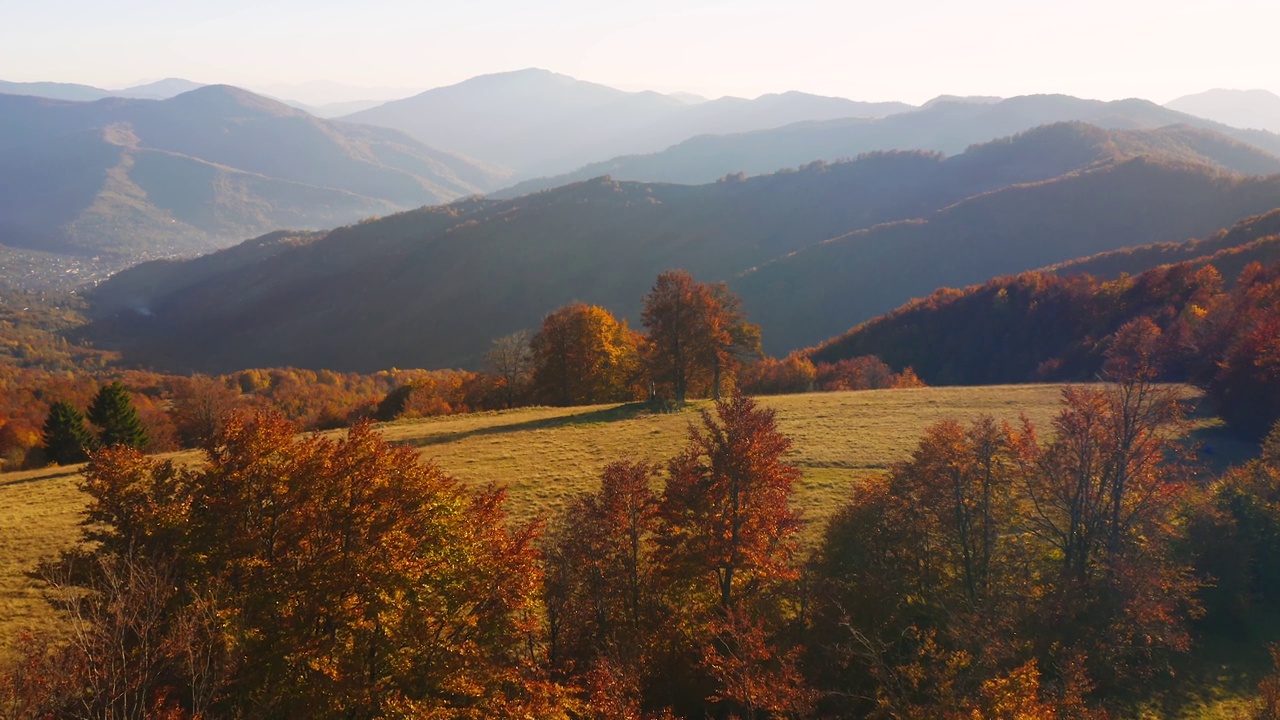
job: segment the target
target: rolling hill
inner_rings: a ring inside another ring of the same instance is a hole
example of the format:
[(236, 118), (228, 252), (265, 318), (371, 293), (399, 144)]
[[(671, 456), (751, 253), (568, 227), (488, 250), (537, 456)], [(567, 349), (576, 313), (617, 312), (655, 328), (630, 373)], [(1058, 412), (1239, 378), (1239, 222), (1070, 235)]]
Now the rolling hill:
[(942, 287), (968, 286), (996, 276), (1020, 272), (1110, 250), (1206, 235), (1241, 218), (1280, 207), (1280, 176), (1248, 177), (1224, 174), (1199, 166), (1137, 157), (1038, 183), (1016, 185), (974, 197), (921, 218), (877, 226), (823, 242), (749, 272), (734, 282), (750, 317), (766, 328), (765, 349), (777, 354), (816, 343)]
[(1164, 242), (1106, 252), (1053, 265), (1046, 269), (1060, 275), (1086, 274), (1105, 279), (1113, 279), (1123, 274), (1135, 275), (1161, 265), (1189, 262), (1199, 265), (1212, 264), (1221, 272), (1225, 281), (1230, 283), (1246, 265), (1252, 262), (1268, 264), (1280, 259), (1280, 209), (1245, 219), (1231, 227), (1221, 230), (1207, 237), (1180, 242)]
[(1280, 135), (1259, 131), (1236, 129), (1135, 99), (1105, 102), (1060, 95), (1039, 95), (1010, 98), (996, 102), (940, 99), (920, 109), (877, 119), (851, 117), (821, 122), (803, 122), (755, 132), (697, 136), (654, 154), (627, 156), (590, 164), (570, 173), (522, 182), (498, 192), (495, 197), (510, 197), (604, 174), (620, 179), (653, 182), (704, 183), (732, 173), (760, 174), (819, 160), (832, 161), (878, 150), (913, 149), (958, 153), (974, 143), (982, 143), (1052, 122), (1079, 121), (1114, 130), (1154, 129), (1177, 125), (1209, 130), (1274, 154), (1280, 154)]
[(70, 83), (46, 82), (13, 82), (0, 80), (0, 94), (21, 95), (71, 101), (93, 101), (112, 96), (109, 91), (92, 86)]
[[(1005, 275), (965, 287), (944, 287), (862, 323), (803, 352), (817, 364), (874, 354), (895, 368), (910, 366), (928, 383), (950, 385), (1095, 379), (1103, 371), (1106, 354), (1122, 325), (1139, 318), (1148, 318), (1161, 332), (1152, 349), (1162, 379), (1207, 383), (1216, 402), (1233, 396), (1212, 388), (1238, 327), (1251, 327), (1258, 319), (1241, 320), (1252, 312), (1251, 298), (1265, 297), (1266, 274), (1241, 273), (1252, 262), (1272, 267), (1280, 258), (1280, 213), (1279, 209), (1248, 218), (1206, 237), (1178, 243), (1159, 243), (1102, 253), (1034, 271)], [(1249, 427), (1248, 417), (1220, 404), (1218, 409), (1228, 421)], [(1269, 390), (1252, 381), (1247, 385), (1252, 396), (1265, 399)], [(1265, 357), (1249, 361), (1265, 368)], [(1242, 292), (1239, 281), (1255, 283)], [(1245, 433), (1269, 428), (1270, 421)]]
[(729, 97), (697, 103), (653, 92), (630, 93), (543, 70), (531, 69), (482, 76), (345, 116), (345, 120), (396, 129), (436, 146), (512, 169), (520, 178), (564, 172), (590, 162), (626, 153), (653, 152), (699, 134), (735, 132), (775, 127), (803, 120), (819, 120), (843, 117), (876, 117), (909, 110), (911, 106), (900, 103), (866, 103), (794, 92), (765, 96), (752, 100)]
[[(275, 365), (352, 370), (404, 367), (476, 366), (492, 338), (537, 324), (545, 313), (574, 299), (600, 304), (635, 321), (643, 295), (659, 271), (682, 266), (704, 280), (727, 280), (743, 297), (750, 317), (763, 324), (767, 347), (773, 354), (815, 343), (939, 286), (964, 284), (1106, 250), (1204, 234), (1251, 214), (1280, 206), (1280, 178), (1248, 178), (1162, 154), (1184, 130), (1121, 133), (1064, 123), (977, 147), (951, 158), (925, 153), (877, 153), (847, 163), (813, 164), (802, 170), (698, 186), (628, 183), (599, 179), (506, 201), (475, 199), (386, 217), (262, 252), (249, 245), (193, 261), (144, 265), (116, 276), (91, 294), (96, 320), (89, 334), (102, 345), (124, 349), (128, 358), (166, 369), (216, 371)], [(1277, 162), (1255, 152), (1248, 162)], [(1203, 147), (1239, 149), (1227, 141)]]
[(443, 202), (490, 189), (503, 174), (468, 159), (431, 149), (395, 131), (323, 120), (249, 92), (226, 86), (208, 86), (161, 101), (112, 98), (83, 103), (0, 94), (0, 245), (27, 250), (133, 259), (206, 251), (278, 228), (329, 227), (421, 205)]

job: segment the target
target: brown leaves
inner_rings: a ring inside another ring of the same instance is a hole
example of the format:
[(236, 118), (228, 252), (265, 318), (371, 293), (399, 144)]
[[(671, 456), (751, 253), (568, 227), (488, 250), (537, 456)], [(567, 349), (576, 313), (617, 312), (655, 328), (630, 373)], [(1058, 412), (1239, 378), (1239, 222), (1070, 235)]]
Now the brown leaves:
[(716, 417), (704, 411), (700, 428), (691, 425), (689, 447), (669, 463), (669, 477), (660, 510), (662, 522), (658, 537), (666, 570), (695, 583), (711, 581), (719, 606), (729, 608), (743, 595), (756, 593), (775, 582), (795, 577), (791, 561), (795, 548), (795, 536), (802, 524), (798, 515), (789, 505), (790, 494), (801, 472), (782, 458), (790, 448), (790, 439), (778, 432), (773, 411), (758, 407), (753, 399), (740, 395), (716, 404)]
[(383, 701), (395, 697), (412, 707), (491, 716), (485, 708), (552, 707), (563, 693), (537, 675), (532, 648), (537, 630), (536, 595), (541, 579), (534, 562), (535, 527), (509, 528), (498, 491), (473, 495), (407, 448), (390, 446), (365, 422), (341, 438), (295, 437), (295, 428), (277, 414), (234, 418), (210, 444), (206, 466), (184, 472), (124, 448), (98, 452), (87, 473), (92, 537), (102, 541), (85, 571), (72, 578), (85, 587), (68, 586), (68, 606), (86, 608), (83, 638), (104, 637), (113, 644), (78, 643), (85, 669), (115, 658), (138, 658), (98, 673), (110, 687), (139, 687), (130, 697), (157, 703), (155, 710), (324, 717), (381, 714)]

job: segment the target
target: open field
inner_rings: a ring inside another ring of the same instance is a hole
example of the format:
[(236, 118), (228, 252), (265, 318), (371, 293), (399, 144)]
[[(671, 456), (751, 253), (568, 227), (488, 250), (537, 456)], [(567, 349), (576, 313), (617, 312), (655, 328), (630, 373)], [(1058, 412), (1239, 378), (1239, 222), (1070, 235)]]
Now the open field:
[[(448, 472), (471, 484), (497, 482), (507, 487), (513, 514), (525, 518), (553, 513), (571, 497), (595, 489), (600, 470), (613, 459), (630, 458), (664, 461), (684, 447), (690, 422), (698, 421), (698, 409), (713, 407), (705, 400), (674, 414), (654, 414), (638, 405), (530, 409), (399, 422), (384, 426), (387, 439), (416, 446)], [(920, 389), (830, 393), (764, 397), (760, 403), (777, 411), (780, 429), (794, 441), (790, 459), (805, 472), (795, 500), (814, 526), (821, 523), (860, 480), (908, 456), (923, 428), (946, 417), (970, 418), (985, 414), (1016, 421), (1022, 411), (1038, 424), (1048, 422), (1056, 412), (1061, 386), (1026, 385), (1020, 386)]]
[[(655, 414), (638, 405), (524, 409), (388, 423), (381, 428), (389, 441), (410, 445), (466, 483), (481, 487), (494, 482), (509, 489), (509, 508), (518, 520), (551, 516), (572, 497), (594, 489), (603, 465), (618, 458), (648, 458), (662, 463), (684, 446), (689, 424), (698, 420), (698, 410), (712, 405), (702, 401), (674, 414)], [(1044, 429), (1058, 411), (1061, 385), (1020, 385), (991, 387), (957, 387), (811, 394), (760, 398), (760, 403), (777, 411), (780, 429), (794, 441), (791, 460), (804, 470), (795, 500), (809, 521), (809, 538), (814, 539), (823, 522), (864, 479), (907, 457), (924, 427), (944, 418), (970, 419), (985, 414), (1015, 422), (1021, 412)], [(77, 466), (0, 475), (0, 648), (8, 644), (19, 627), (52, 627), (55, 619), (42, 601), (38, 585), (24, 574), (43, 557), (52, 556), (74, 542), (86, 500), (77, 488)], [(172, 454), (179, 461), (199, 462), (198, 452)]]

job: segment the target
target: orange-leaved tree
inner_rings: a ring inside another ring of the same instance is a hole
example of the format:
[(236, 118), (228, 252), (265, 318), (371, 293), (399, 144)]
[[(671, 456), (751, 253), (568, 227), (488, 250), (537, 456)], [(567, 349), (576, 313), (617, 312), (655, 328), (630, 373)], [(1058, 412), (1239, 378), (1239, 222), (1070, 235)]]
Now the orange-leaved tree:
[(1091, 679), (1109, 691), (1156, 671), (1171, 653), (1189, 649), (1189, 621), (1198, 613), (1197, 580), (1175, 550), (1184, 528), (1178, 520), (1180, 504), (1195, 468), (1177, 439), (1183, 430), (1183, 412), (1173, 389), (1152, 384), (1145, 369), (1108, 386), (1068, 387), (1063, 391), (1064, 407), (1054, 423), (1054, 436), (1043, 445), (1029, 435), (1020, 441), (1020, 493), (1024, 506), (1020, 520), (1043, 559), (1041, 602), (1035, 617), (1035, 635), (1042, 653), (1059, 656), (1062, 652), (1085, 655)]
[(655, 384), (669, 390), (676, 402), (683, 402), (690, 390), (705, 387), (718, 400), (723, 380), (735, 371), (742, 356), (759, 353), (760, 343), (759, 327), (746, 322), (739, 298), (722, 283), (708, 285), (694, 280), (690, 274), (681, 269), (660, 273), (650, 293), (643, 298), (642, 322), (648, 331), (644, 351), (647, 368)]
[[(95, 592), (85, 595), (106, 609), (130, 607), (126, 597), (139, 596), (162, 611), (147, 621), (145, 634), (132, 630), (130, 613), (88, 613), (81, 637), (126, 638), (109, 646), (147, 662), (116, 663), (113, 673), (140, 675), (111, 685), (146, 689), (133, 695), (130, 717), (159, 704), (180, 715), (312, 717), (375, 717), (391, 713), (453, 717), (484, 717), (520, 713), (556, 717), (564, 696), (538, 670), (536, 599), (542, 581), (535, 563), (533, 527), (508, 527), (499, 491), (472, 494), (407, 448), (390, 446), (367, 424), (358, 424), (344, 438), (295, 437), (295, 427), (273, 413), (249, 418), (233, 417), (209, 445), (203, 467), (183, 470), (123, 447), (100, 452), (86, 470), (89, 538), (99, 541), (90, 558), (68, 556), (81, 570), (65, 577)], [(115, 696), (82, 693), (69, 699), (97, 716), (117, 716)], [(185, 668), (199, 665), (221, 668), (211, 692), (208, 672), (195, 679)], [(102, 643), (80, 642), (90, 660)], [(164, 596), (152, 602), (152, 586), (166, 588)]]
[(668, 617), (659, 604), (653, 557), (653, 531), (656, 521), (658, 498), (652, 487), (657, 468), (646, 462), (617, 461), (604, 468), (600, 491), (576, 500), (567, 508), (551, 534), (545, 551), (546, 581), (545, 602), (549, 628), (549, 659), (554, 670), (573, 677), (588, 689), (607, 683), (614, 697), (633, 709), (641, 706), (647, 685), (652, 682), (650, 669), (653, 641)]
[(688, 448), (668, 463), (669, 478), (660, 503), (656, 532), (657, 556), (664, 574), (667, 608), (694, 658), (683, 667), (702, 676), (706, 683), (704, 698), (716, 702), (720, 712), (732, 712), (744, 717), (789, 717), (804, 711), (811, 698), (796, 670), (797, 655), (789, 631), (796, 619), (789, 611), (788, 590), (798, 574), (793, 562), (801, 519), (788, 503), (801, 472), (783, 458), (792, 444), (778, 429), (774, 412), (739, 394), (717, 403), (715, 415), (703, 410), (700, 427), (690, 426)]
[(637, 335), (604, 308), (578, 302), (561, 308), (549, 314), (544, 320), (539, 331), (530, 341), (533, 363), (533, 382), (536, 394), (545, 402), (566, 406), (632, 399), (635, 394), (633, 390), (638, 373)]

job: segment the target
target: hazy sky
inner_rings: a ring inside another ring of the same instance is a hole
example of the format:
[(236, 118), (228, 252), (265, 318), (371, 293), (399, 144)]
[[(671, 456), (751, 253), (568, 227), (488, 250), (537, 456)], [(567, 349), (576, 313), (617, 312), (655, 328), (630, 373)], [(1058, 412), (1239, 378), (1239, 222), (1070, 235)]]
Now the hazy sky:
[(353, 85), (427, 88), (454, 83), (479, 74), (537, 66), (621, 88), (751, 96), (790, 89), (868, 100), (921, 102), (942, 93), (1002, 95), (1052, 91), (1103, 99), (1137, 96), (1160, 102), (1213, 87), (1280, 89), (1280, 56), (1275, 53), (1274, 32), (1280, 25), (1278, 0), (1075, 0), (1071, 3), (1042, 0), (788, 0), (784, 2), (681, 0), (622, 2), (615, 0), (367, 0), (0, 0), (0, 79), (15, 81), (49, 80), (118, 87), (168, 76), (257, 87), (322, 79)]

